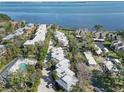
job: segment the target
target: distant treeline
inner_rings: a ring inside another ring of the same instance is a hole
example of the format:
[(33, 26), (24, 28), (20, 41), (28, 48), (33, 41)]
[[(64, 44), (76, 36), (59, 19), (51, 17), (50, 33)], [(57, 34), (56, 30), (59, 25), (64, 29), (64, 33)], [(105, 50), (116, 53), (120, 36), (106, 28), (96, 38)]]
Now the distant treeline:
[(121, 36), (124, 41), (124, 30), (121, 31), (116, 32), (119, 33), (117, 34)]
[(9, 15), (4, 14), (0, 14), (0, 21), (8, 21), (12, 19), (8, 16)]
[(124, 41), (124, 29), (123, 31), (119, 31), (118, 34), (119, 35), (123, 38)]

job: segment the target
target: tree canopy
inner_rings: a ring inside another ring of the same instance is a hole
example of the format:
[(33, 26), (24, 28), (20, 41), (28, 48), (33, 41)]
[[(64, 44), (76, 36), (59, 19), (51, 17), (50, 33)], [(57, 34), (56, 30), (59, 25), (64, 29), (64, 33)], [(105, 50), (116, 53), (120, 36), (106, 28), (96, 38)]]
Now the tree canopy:
[(94, 26), (94, 27), (96, 31), (103, 31), (104, 29), (105, 28), (101, 25), (98, 24)]
[(8, 16), (9, 15), (4, 14), (0, 14), (0, 21), (8, 21), (12, 19)]

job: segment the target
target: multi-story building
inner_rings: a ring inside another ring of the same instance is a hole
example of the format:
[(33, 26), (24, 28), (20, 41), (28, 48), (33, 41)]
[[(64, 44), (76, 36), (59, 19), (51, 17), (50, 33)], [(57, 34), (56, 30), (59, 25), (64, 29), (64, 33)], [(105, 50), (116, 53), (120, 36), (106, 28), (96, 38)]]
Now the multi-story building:
[(29, 45), (35, 45), (35, 43), (44, 43), (45, 38), (47, 31), (46, 24), (41, 24), (38, 28), (35, 34), (35, 37), (33, 39), (29, 40), (27, 40), (24, 44), (24, 46)]
[(60, 42), (63, 46), (67, 46), (68, 44), (68, 40), (64, 33), (57, 31), (54, 33), (55, 38), (59, 41), (57, 42)]
[(91, 52), (89, 51), (85, 52), (84, 53), (85, 57), (86, 55), (87, 61), (89, 66), (96, 66), (97, 64), (94, 58), (93, 57)]
[(56, 70), (58, 78), (56, 81), (61, 87), (67, 91), (71, 91), (73, 87), (74, 86), (75, 86), (78, 81), (79, 80), (75, 77), (75, 73), (69, 69), (71, 65), (69, 60), (65, 58), (63, 50), (61, 47), (56, 48), (54, 47), (51, 51), (51, 59), (53, 60), (57, 63), (56, 66)]

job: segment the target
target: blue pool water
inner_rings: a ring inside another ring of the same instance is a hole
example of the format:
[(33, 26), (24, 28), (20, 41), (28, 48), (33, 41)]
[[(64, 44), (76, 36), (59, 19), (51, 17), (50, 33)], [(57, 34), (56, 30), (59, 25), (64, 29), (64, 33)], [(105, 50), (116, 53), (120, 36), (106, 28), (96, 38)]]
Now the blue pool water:
[(21, 63), (19, 67), (20, 67), (20, 70), (26, 70), (28, 65), (24, 63)]
[(96, 24), (100, 24), (102, 25), (109, 30), (111, 30), (124, 29), (124, 2), (119, 2), (115, 1), (117, 2), (75, 2), (71, 3), (63, 2), (60, 3), (56, 2), (52, 3), (48, 2), (45, 3), (41, 2), (4, 2), (0, 2), (0, 13), (4, 13), (7, 14), (13, 18), (11, 19), (20, 20), (25, 20), (29, 22), (37, 23), (54, 24), (58, 24), (65, 27), (76, 28), (84, 28), (82, 27), (92, 28)]

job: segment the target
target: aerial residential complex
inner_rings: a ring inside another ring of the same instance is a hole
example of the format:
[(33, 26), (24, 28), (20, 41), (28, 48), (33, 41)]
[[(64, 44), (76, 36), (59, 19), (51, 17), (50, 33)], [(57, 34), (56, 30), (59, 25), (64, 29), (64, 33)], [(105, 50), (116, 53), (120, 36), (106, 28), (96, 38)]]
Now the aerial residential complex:
[[(11, 23), (13, 28), (9, 29), (7, 34), (4, 30), (2, 30), (3, 35), (1, 35), (0, 46), (0, 91), (15, 92), (61, 92), (59, 91), (66, 92), (93, 92), (120, 91), (124, 91), (123, 77), (124, 57), (124, 41), (122, 36), (117, 32), (112, 32), (101, 30), (100, 25), (99, 29), (91, 30), (87, 28), (71, 29), (65, 28), (58, 25), (50, 24), (42, 24), (26, 23), (20, 22), (22, 23), (11, 21), (7, 21)], [(16, 24), (22, 24), (21, 25), (16, 26)], [(1, 26), (2, 29), (5, 29), (5, 28)]]

